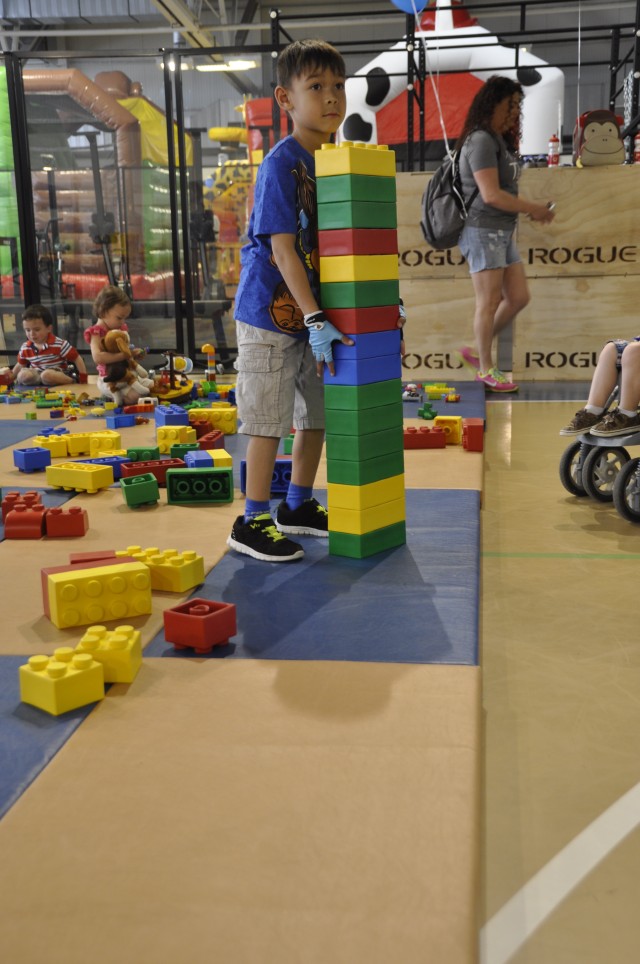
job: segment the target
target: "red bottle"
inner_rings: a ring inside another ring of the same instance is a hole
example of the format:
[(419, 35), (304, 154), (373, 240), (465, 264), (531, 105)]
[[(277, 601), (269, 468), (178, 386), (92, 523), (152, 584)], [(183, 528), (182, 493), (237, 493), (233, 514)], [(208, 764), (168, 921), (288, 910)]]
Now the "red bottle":
[(548, 167), (555, 167), (559, 165), (560, 155), (560, 142), (558, 136), (554, 134), (549, 138), (548, 151)]

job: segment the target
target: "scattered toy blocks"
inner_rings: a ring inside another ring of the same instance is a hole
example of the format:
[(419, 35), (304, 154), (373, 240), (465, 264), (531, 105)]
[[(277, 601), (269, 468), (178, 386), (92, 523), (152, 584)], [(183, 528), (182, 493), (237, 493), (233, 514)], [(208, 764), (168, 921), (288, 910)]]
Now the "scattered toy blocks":
[(187, 425), (178, 425), (180, 426), (163, 427), (157, 428), (157, 440), (160, 454), (168, 454), (171, 448), (175, 443), (196, 442), (196, 431)]
[(232, 502), (234, 498), (232, 469), (226, 468), (213, 468), (211, 469), (191, 469), (169, 470), (167, 474), (167, 503), (172, 504), (225, 503)]
[(446, 437), (446, 444), (461, 444), (462, 438), (462, 418), (459, 416), (437, 416), (434, 421), (434, 427), (442, 429)]
[(160, 449), (156, 446), (152, 447), (140, 448), (133, 448), (127, 449), (127, 458), (132, 462), (137, 462), (151, 460), (158, 460), (160, 456)]
[(213, 647), (227, 644), (230, 637), (237, 634), (236, 607), (232, 604), (193, 597), (187, 602), (167, 610), (163, 613), (165, 637), (177, 649), (193, 648), (198, 655), (210, 652)]
[[(292, 461), (290, 457), (278, 455), (276, 458), (271, 484), (270, 494), (273, 496), (279, 496), (286, 495), (291, 480), (292, 468)], [(240, 466), (240, 488), (242, 493), (246, 493), (246, 460), (242, 459)]]
[(15, 491), (10, 491), (5, 494), (2, 500), (2, 520), (5, 521), (8, 513), (17, 506), (21, 505), (29, 507), (42, 504), (40, 494), (34, 490), (22, 493)]
[(75, 565), (68, 571), (47, 574), (46, 587), (50, 620), (60, 629), (76, 626), (96, 624), (104, 620), (118, 619), (149, 614), (151, 610), (151, 578), (148, 566), (138, 561), (84, 568)]
[(62, 488), (67, 491), (85, 491), (94, 495), (100, 489), (109, 487), (114, 484), (114, 475), (113, 468), (109, 465), (98, 465), (90, 463), (76, 462), (67, 462), (55, 466), (51, 465), (46, 468), (46, 477), (49, 484), (56, 488)]
[(45, 532), (45, 518), (46, 508), (42, 505), (38, 504), (31, 506), (16, 504), (12, 510), (8, 512), (4, 521), (4, 534), (6, 539), (41, 539)]
[(94, 660), (102, 665), (105, 683), (131, 683), (135, 678), (142, 663), (141, 632), (128, 625), (121, 625), (111, 632), (101, 625), (89, 626), (75, 649), (76, 653), (88, 653)]
[(46, 467), (51, 464), (51, 453), (47, 448), (41, 447), (35, 447), (31, 448), (24, 448), (14, 449), (13, 454), (14, 465), (21, 471), (27, 473), (39, 471), (43, 471)]
[(159, 500), (159, 486), (157, 478), (152, 473), (144, 473), (128, 477), (123, 475), (120, 480), (120, 484), (125, 501), (127, 505), (132, 508), (143, 505), (156, 504)]
[(42, 655), (30, 657), (27, 664), (19, 668), (20, 694), (21, 700), (55, 716), (100, 700), (104, 697), (104, 674), (102, 665), (94, 659), (90, 653), (76, 653), (68, 647), (55, 649), (53, 658)]
[(183, 407), (174, 404), (168, 405), (159, 405), (155, 409), (156, 426), (160, 427), (167, 426), (189, 426), (189, 414)]
[(89, 528), (87, 511), (79, 506), (72, 506), (67, 509), (59, 507), (48, 508), (45, 515), (45, 535), (50, 538), (65, 537), (80, 537), (85, 535)]
[(483, 452), (484, 420), (481, 418), (464, 418), (462, 421), (462, 444), (464, 449), (468, 451)]
[(404, 449), (433, 449), (438, 448), (445, 449), (447, 440), (445, 431), (439, 427), (431, 429), (427, 427), (406, 427), (403, 434)]
[(134, 476), (152, 474), (156, 479), (159, 486), (166, 486), (166, 474), (169, 469), (175, 469), (184, 468), (186, 463), (182, 458), (172, 458), (143, 461), (133, 463), (129, 462), (122, 469), (122, 478), (129, 478)]
[(124, 550), (117, 552), (115, 556), (124, 556), (136, 559), (148, 566), (151, 576), (151, 590), (180, 593), (185, 593), (204, 582), (204, 558), (194, 551), (187, 551), (179, 552), (175, 549), (142, 548), (138, 546), (129, 546)]

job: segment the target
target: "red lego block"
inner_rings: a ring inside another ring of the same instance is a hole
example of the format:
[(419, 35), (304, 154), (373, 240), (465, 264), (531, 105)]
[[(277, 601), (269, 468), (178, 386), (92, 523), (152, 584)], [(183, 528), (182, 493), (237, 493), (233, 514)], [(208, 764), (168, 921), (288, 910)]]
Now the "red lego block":
[(320, 257), (349, 255), (384, 254), (397, 254), (398, 250), (397, 230), (393, 228), (381, 229), (354, 228), (350, 229), (320, 230), (318, 237)]
[(155, 406), (152, 402), (145, 404), (139, 403), (134, 405), (124, 406), (122, 410), (124, 414), (148, 414), (153, 415), (154, 413)]
[(20, 504), (16, 504), (14, 508), (9, 511), (4, 521), (4, 534), (6, 539), (39, 539), (44, 535), (45, 527), (45, 518), (46, 508), (40, 504), (29, 506)]
[(116, 555), (115, 550), (95, 550), (91, 552), (75, 553), (70, 554), (69, 559), (70, 564), (86, 563), (93, 562), (93, 563), (100, 562), (106, 559), (115, 559)]
[(484, 419), (478, 418), (463, 418), (462, 423), (462, 444), (464, 449), (470, 451), (483, 452)]
[(406, 427), (403, 433), (403, 445), (404, 449), (423, 449), (446, 448), (446, 435), (443, 429), (423, 427)]
[(184, 603), (163, 612), (165, 638), (178, 650), (193, 648), (197, 654), (209, 653), (214, 646), (226, 644), (231, 636), (237, 633), (236, 607), (232, 604), (194, 597)]
[(117, 557), (115, 556), (111, 557), (90, 560), (85, 562), (71, 563), (61, 566), (41, 569), (41, 582), (44, 614), (50, 619), (50, 611), (48, 593), (48, 584), (47, 579), (48, 575), (62, 572), (71, 571), (75, 572), (81, 569), (92, 569), (99, 566), (118, 565), (122, 563), (139, 561), (129, 557)]
[(196, 439), (198, 440), (204, 436), (209, 434), (211, 427), (208, 419), (201, 419), (190, 422), (190, 426), (196, 431)]
[(398, 305), (389, 306), (378, 306), (363, 308), (352, 308), (330, 309), (325, 310), (325, 314), (336, 328), (344, 334), (355, 335), (391, 330), (396, 328), (399, 315)]
[(152, 474), (156, 479), (159, 486), (166, 486), (166, 474), (169, 469), (185, 468), (185, 464), (184, 460), (176, 458), (159, 460), (150, 460), (138, 462), (122, 463), (121, 470), (123, 479), (143, 474)]
[(8, 491), (2, 501), (2, 520), (5, 521), (7, 515), (12, 509), (18, 505), (29, 507), (41, 504), (41, 495), (37, 492), (34, 490), (22, 493), (15, 491)]
[(217, 448), (224, 448), (225, 443), (224, 434), (221, 430), (215, 430), (211, 431), (207, 434), (197, 439), (199, 448), (205, 450)]
[(45, 517), (45, 529), (47, 537), (73, 537), (84, 536), (89, 528), (87, 511), (79, 506), (72, 506), (68, 509), (57, 507), (47, 509)]

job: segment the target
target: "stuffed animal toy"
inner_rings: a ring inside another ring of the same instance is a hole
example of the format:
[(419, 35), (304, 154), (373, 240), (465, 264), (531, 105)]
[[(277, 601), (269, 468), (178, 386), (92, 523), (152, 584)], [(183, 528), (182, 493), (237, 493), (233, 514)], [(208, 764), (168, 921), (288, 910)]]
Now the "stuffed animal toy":
[(114, 329), (107, 332), (103, 339), (105, 351), (124, 354), (127, 358), (109, 364), (106, 371), (105, 380), (117, 404), (135, 404), (140, 397), (148, 396), (154, 384), (153, 380), (149, 378), (145, 369), (138, 365), (132, 353), (128, 334), (120, 329)]
[(609, 110), (602, 109), (585, 112), (577, 119), (573, 138), (574, 144), (573, 157), (576, 167), (599, 166), (622, 164), (625, 159), (625, 147), (620, 135), (620, 130), (623, 119)]

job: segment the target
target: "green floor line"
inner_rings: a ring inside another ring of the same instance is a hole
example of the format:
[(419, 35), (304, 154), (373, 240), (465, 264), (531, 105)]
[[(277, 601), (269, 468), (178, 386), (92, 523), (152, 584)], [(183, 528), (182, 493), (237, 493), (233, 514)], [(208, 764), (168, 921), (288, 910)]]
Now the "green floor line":
[(564, 553), (542, 552), (538, 553), (534, 552), (502, 552), (482, 551), (480, 556), (488, 558), (546, 558), (569, 559), (614, 559), (619, 561), (624, 560), (634, 561), (640, 559), (640, 553), (634, 553), (623, 554), (615, 553)]

